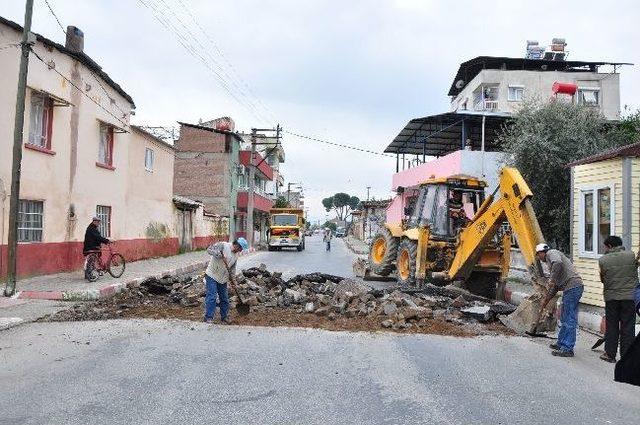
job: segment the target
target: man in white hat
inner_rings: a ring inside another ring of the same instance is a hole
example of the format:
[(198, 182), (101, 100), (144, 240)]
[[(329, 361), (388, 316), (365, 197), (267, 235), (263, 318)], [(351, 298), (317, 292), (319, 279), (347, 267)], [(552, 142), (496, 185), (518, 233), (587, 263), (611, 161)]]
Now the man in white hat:
[(545, 242), (535, 246), (538, 259), (547, 263), (550, 271), (548, 293), (541, 306), (541, 313), (558, 291), (563, 291), (560, 323), (561, 322), (557, 343), (550, 346), (553, 350), (552, 355), (563, 357), (573, 357), (578, 321), (578, 314), (579, 304), (584, 288), (583, 282), (570, 259), (557, 249), (551, 249)]

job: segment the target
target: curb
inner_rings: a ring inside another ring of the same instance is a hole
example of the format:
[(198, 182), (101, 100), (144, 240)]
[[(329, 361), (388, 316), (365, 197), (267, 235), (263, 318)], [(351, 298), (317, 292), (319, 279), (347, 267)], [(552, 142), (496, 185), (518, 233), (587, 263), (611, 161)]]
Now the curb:
[(349, 239), (345, 237), (344, 240), (345, 244), (350, 251), (357, 255), (364, 255), (368, 254), (368, 250), (366, 251), (359, 251), (353, 247), (353, 246), (349, 241)]
[[(604, 316), (594, 313), (579, 311), (578, 316), (578, 324), (580, 328), (598, 335), (603, 335), (605, 331), (606, 321)], [(514, 292), (506, 288), (504, 292), (505, 296), (505, 301), (514, 305), (519, 305), (529, 294), (521, 292)], [(556, 310), (556, 319), (560, 318), (562, 306), (560, 300)]]
[(15, 295), (14, 298), (25, 299), (56, 300), (61, 301), (95, 301), (113, 296), (129, 287), (134, 287), (138, 285), (146, 279), (154, 277), (158, 279), (165, 277), (191, 273), (205, 268), (208, 263), (207, 261), (202, 261), (181, 267), (165, 270), (159, 273), (151, 274), (144, 277), (133, 278), (127, 281), (110, 284), (98, 289), (91, 289), (76, 291), (22, 291)]

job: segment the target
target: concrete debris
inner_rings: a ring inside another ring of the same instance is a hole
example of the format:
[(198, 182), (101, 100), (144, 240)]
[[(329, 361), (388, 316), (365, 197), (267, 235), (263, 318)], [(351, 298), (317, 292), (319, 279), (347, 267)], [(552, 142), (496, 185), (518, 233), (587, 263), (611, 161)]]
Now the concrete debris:
[[(514, 308), (508, 304), (492, 301), (487, 302), (470, 297), (456, 289), (440, 288), (429, 284), (426, 292), (414, 291), (409, 293), (394, 289), (373, 289), (361, 280), (320, 273), (297, 275), (285, 281), (281, 273), (269, 271), (265, 265), (244, 270), (236, 276), (238, 295), (230, 289), (230, 301), (232, 310), (241, 300), (250, 307), (252, 313), (268, 315), (276, 309), (293, 313), (307, 314), (308, 319), (316, 317), (335, 321), (354, 318), (364, 319), (373, 326), (401, 330), (433, 326), (433, 322), (461, 324), (493, 321), (497, 316), (510, 313)], [(161, 317), (167, 309), (202, 307), (206, 292), (203, 275), (186, 275), (177, 277), (151, 278), (111, 298), (92, 303), (80, 304), (54, 316), (49, 320), (95, 320), (135, 316), (134, 309), (146, 308)], [(202, 314), (196, 308), (187, 313), (196, 320)]]

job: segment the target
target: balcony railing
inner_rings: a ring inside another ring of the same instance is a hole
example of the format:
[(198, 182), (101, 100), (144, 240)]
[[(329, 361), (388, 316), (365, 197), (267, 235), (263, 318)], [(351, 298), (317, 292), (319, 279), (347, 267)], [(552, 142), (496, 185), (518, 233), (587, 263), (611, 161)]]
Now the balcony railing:
[(475, 111), (498, 111), (499, 105), (498, 101), (496, 100), (481, 100), (476, 103), (474, 107)]

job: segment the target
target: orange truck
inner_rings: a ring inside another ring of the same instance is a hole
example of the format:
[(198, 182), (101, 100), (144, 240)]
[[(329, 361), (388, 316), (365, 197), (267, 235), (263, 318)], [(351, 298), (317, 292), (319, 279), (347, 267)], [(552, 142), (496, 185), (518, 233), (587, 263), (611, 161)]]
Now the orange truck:
[(269, 251), (280, 250), (283, 248), (295, 248), (299, 251), (305, 250), (305, 227), (304, 210), (295, 208), (271, 208), (270, 213), (269, 240), (268, 247)]

